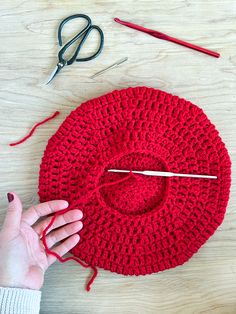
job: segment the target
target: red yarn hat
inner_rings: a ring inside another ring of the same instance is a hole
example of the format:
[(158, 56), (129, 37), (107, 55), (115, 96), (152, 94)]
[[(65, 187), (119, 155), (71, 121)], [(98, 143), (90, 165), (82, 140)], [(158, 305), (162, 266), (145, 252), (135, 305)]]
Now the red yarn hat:
[[(70, 208), (80, 208), (84, 213), (83, 228), (80, 232), (81, 240), (72, 250), (72, 254), (90, 265), (126, 275), (143, 275), (168, 269), (184, 263), (199, 249), (214, 232), (223, 220), (229, 196), (230, 184), (230, 159), (224, 144), (214, 126), (200, 108), (185, 100), (162, 91), (144, 87), (136, 87), (113, 92), (84, 103), (73, 111), (65, 120), (56, 133), (49, 141), (45, 151), (40, 169), (39, 188), (40, 202), (55, 199), (66, 199), (70, 204)], [(172, 177), (173, 178), (153, 177), (107, 172), (109, 168), (136, 170), (160, 170), (181, 173), (217, 175), (217, 180)]]

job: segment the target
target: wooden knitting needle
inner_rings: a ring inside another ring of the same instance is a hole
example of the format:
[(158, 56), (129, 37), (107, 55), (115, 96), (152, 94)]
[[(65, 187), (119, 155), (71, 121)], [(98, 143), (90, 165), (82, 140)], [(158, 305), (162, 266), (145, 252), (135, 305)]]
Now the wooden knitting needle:
[[(173, 177), (183, 177), (198, 178), (213, 179), (217, 179), (217, 176), (204, 175), (194, 174), (190, 174), (174, 173), (170, 172), (154, 171), (150, 171), (146, 170), (148, 171), (131, 171), (135, 174), (140, 174), (150, 176), (154, 176)], [(128, 173), (131, 172), (130, 170), (123, 170), (113, 169), (109, 169), (108, 172), (124, 173)]]

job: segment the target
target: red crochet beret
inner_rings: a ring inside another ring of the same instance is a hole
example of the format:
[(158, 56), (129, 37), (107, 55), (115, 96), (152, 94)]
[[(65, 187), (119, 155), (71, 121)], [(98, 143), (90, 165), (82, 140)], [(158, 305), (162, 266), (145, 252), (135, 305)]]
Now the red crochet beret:
[[(67, 199), (71, 208), (81, 208), (84, 214), (83, 228), (80, 234), (82, 240), (72, 249), (71, 253), (88, 264), (126, 275), (143, 275), (168, 269), (184, 263), (199, 249), (214, 232), (223, 220), (229, 196), (231, 163), (226, 148), (214, 126), (200, 108), (181, 98), (153, 88), (137, 87), (113, 92), (86, 102), (72, 111), (49, 141), (44, 154), (40, 170), (39, 187), (40, 202), (55, 199)], [(171, 177), (173, 178), (143, 176), (108, 172), (109, 168), (136, 170), (158, 170), (184, 173), (216, 175), (218, 180)]]

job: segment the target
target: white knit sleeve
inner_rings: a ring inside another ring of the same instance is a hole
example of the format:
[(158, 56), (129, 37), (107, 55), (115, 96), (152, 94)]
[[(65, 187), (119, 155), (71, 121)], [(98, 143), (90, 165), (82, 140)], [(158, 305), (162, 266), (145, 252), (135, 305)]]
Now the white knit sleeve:
[(40, 309), (41, 291), (35, 290), (16, 288), (10, 288), (0, 287), (0, 314), (38, 314)]

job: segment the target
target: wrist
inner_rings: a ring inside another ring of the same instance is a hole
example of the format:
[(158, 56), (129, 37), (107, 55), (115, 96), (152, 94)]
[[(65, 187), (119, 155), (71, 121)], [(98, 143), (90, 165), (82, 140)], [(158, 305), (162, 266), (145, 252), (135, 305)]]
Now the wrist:
[(0, 287), (3, 287), (8, 288), (6, 287), (13, 288), (22, 288), (22, 289), (26, 288), (24, 284), (18, 279), (14, 278), (14, 276), (6, 271), (5, 272), (0, 274)]
[(0, 287), (9, 288), (7, 287), (12, 288), (23, 288), (21, 289), (27, 288), (22, 284), (21, 283), (14, 281), (16, 280), (8, 280), (10, 279), (5, 280), (0, 278)]
[(15, 265), (14, 265), (10, 259), (5, 259), (5, 264), (3, 260), (3, 262), (1, 266), (0, 264), (0, 286), (2, 287), (19, 288), (23, 288), (21, 289), (27, 288), (24, 283), (25, 274), (25, 270), (21, 267), (19, 267), (19, 263)]

